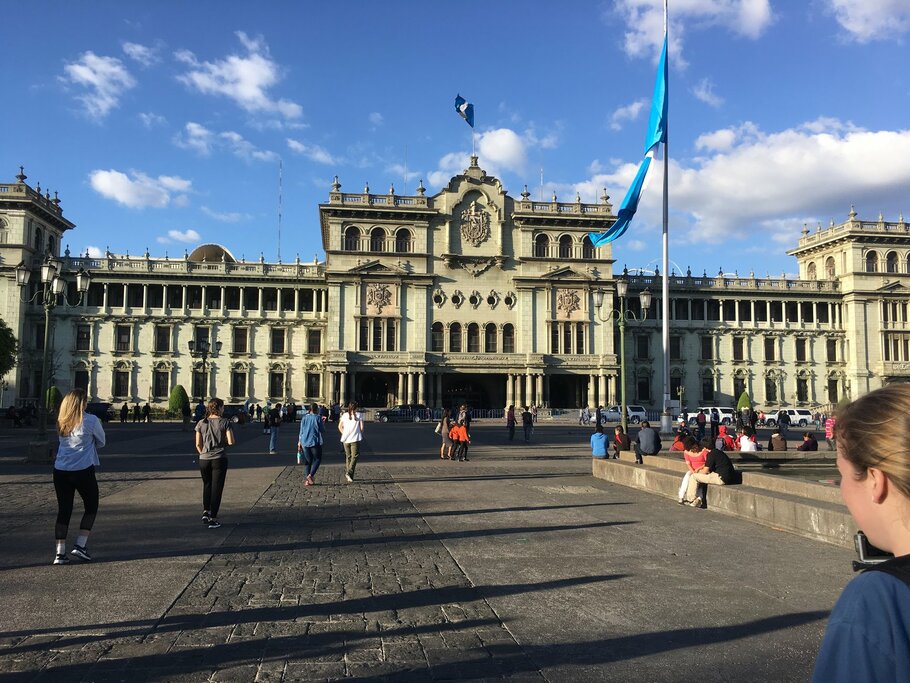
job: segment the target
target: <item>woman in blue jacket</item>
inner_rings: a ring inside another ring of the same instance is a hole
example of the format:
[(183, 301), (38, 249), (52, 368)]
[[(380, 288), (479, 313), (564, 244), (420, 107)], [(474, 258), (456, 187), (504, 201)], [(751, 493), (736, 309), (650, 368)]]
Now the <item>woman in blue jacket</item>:
[(305, 485), (311, 487), (314, 483), (314, 477), (321, 463), (322, 453), (322, 447), (324, 440), (324, 425), (319, 413), (319, 407), (314, 402), (310, 407), (310, 411), (301, 418), (297, 454), (297, 463), (301, 465), (301, 457), (305, 461), (306, 473)]

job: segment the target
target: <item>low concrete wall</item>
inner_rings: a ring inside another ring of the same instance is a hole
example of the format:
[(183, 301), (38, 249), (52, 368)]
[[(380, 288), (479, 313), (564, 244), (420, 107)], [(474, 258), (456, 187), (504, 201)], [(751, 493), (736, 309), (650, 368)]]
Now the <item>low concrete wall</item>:
[[(708, 486), (707, 502), (709, 510), (717, 511), (816, 540), (852, 548), (856, 525), (840, 500), (838, 488), (771, 475), (744, 472), (744, 484), (734, 486)], [(662, 456), (645, 456), (643, 465), (635, 465), (633, 452), (624, 452), (619, 460), (592, 459), (593, 476), (607, 481), (643, 490), (676, 500), (682, 476), (686, 470), (685, 462)]]

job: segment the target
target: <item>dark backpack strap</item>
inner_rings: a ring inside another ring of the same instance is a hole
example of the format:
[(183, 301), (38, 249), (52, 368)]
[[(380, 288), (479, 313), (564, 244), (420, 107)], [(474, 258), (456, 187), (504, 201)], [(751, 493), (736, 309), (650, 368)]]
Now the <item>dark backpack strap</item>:
[(873, 566), (865, 570), (864, 573), (870, 571), (881, 571), (892, 575), (901, 580), (910, 586), (910, 555), (904, 555)]

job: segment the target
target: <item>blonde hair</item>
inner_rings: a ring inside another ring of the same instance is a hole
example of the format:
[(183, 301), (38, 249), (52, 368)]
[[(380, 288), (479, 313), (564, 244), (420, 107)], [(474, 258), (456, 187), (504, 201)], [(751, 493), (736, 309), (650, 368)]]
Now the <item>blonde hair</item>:
[(910, 499), (910, 449), (906, 442), (910, 426), (910, 384), (892, 384), (869, 393), (850, 403), (838, 411), (836, 418), (835, 435), (839, 453), (854, 467), (856, 480), (864, 480), (869, 468), (876, 468), (886, 474), (889, 480), (906, 498)]
[(84, 390), (76, 388), (69, 392), (62, 400), (60, 407), (57, 421), (58, 431), (60, 435), (65, 437), (70, 435), (74, 429), (83, 422), (86, 403), (86, 395)]

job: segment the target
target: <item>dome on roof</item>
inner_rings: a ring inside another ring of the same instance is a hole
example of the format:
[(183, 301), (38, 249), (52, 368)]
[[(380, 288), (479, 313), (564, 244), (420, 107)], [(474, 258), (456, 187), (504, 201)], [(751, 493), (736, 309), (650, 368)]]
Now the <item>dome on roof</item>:
[(228, 249), (221, 245), (211, 243), (201, 245), (195, 248), (189, 255), (187, 260), (198, 262), (236, 262), (235, 257), (230, 253)]

